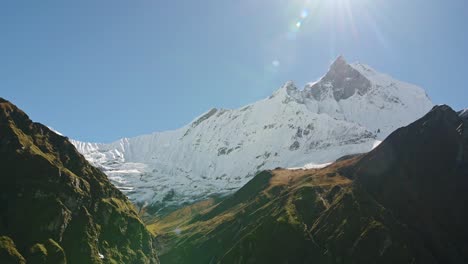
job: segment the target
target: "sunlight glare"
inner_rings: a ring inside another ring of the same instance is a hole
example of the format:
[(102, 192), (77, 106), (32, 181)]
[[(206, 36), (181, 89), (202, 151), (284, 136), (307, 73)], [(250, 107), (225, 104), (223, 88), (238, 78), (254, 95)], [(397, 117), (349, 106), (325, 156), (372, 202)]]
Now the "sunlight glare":
[(274, 60), (272, 63), (273, 66), (275, 67), (279, 67), (280, 65), (280, 64), (279, 60)]

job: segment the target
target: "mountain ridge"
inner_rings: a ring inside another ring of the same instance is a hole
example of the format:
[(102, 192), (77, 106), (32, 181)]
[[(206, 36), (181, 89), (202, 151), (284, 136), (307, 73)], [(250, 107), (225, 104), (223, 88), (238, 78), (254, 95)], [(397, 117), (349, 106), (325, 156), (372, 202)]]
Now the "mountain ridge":
[(0, 98), (0, 155), (2, 190), (0, 197), (0, 262), (13, 263), (78, 263), (138, 263), (155, 264), (159, 262), (152, 244), (152, 238), (128, 198), (112, 185), (105, 174), (89, 164), (86, 160), (66, 138), (55, 133), (42, 124), (31, 121), (27, 114), (8, 101)]
[[(395, 80), (361, 64), (349, 64), (342, 58), (338, 58), (324, 77), (313, 84), (306, 85), (303, 90), (297, 89), (293, 82), (289, 81), (269, 97), (243, 107), (231, 110), (214, 108), (204, 113), (182, 128), (171, 131), (155, 133), (132, 138), (125, 138), (109, 144), (101, 144), (72, 141), (80, 152), (91, 162), (102, 169), (117, 186), (129, 196), (131, 200), (142, 206), (146, 204), (155, 205), (155, 209), (200, 200), (212, 194), (226, 194), (241, 187), (259, 171), (279, 167), (300, 167), (306, 164), (321, 164), (331, 162), (344, 155), (368, 152), (395, 129), (408, 124), (426, 113), (433, 106), (424, 91), (418, 87)], [(329, 92), (321, 94), (321, 101), (313, 98), (317, 85), (327, 88)], [(345, 96), (336, 101), (332, 90)], [(364, 79), (370, 86), (360, 87)], [(355, 92), (351, 96), (350, 89)]]
[(468, 121), (447, 106), (436, 106), (423, 117), (410, 125), (398, 129), (371, 152), (341, 160), (323, 169), (295, 170), (276, 169), (262, 172), (234, 194), (196, 214), (190, 214), (183, 208), (175, 213), (180, 220), (174, 222), (171, 217), (157, 219), (150, 227), (157, 236), (158, 243), (166, 248), (161, 255), (161, 261), (184, 263), (346, 263), (465, 263), (468, 258), (466, 247), (468, 231), (465, 223), (468, 219), (466, 207), (468, 203), (468, 136), (465, 132), (468, 127)]

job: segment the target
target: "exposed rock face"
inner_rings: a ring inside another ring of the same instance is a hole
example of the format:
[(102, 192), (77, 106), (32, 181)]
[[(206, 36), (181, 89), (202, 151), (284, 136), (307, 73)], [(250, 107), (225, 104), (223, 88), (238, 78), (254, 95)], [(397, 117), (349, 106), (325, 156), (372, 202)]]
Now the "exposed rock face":
[[(384, 142), (371, 152), (358, 156), (344, 158), (328, 167), (317, 170), (278, 170), (262, 172), (236, 193), (198, 215), (191, 215), (184, 223), (178, 222), (177, 227), (182, 232), (172, 233), (171, 218), (158, 220), (153, 227), (160, 232), (159, 240), (168, 248), (161, 257), (162, 261), (181, 263), (386, 263), (466, 263), (468, 259), (467, 243), (468, 239), (468, 168), (468, 138), (464, 133), (468, 127), (468, 122), (447, 106), (437, 106), (421, 119), (392, 133)], [(182, 216), (188, 212), (182, 209), (174, 214)]]
[(85, 159), (65, 137), (58, 135), (39, 123), (33, 123), (26, 114), (4, 99), (0, 99), (0, 179), (2, 186), (0, 197), (0, 261), (4, 263), (13, 257), (20, 263), (25, 259), (29, 263), (159, 263), (152, 245), (152, 238), (139, 218), (133, 207), (126, 197), (112, 185), (102, 172), (89, 164)]
[(331, 66), (329, 72), (318, 82), (314, 84), (306, 86), (305, 91), (307, 96), (311, 95), (317, 100), (323, 100), (329, 92), (332, 92), (334, 99), (338, 101), (347, 99), (357, 93), (357, 94), (362, 96), (370, 90), (372, 86), (371, 82), (361, 73), (346, 62), (343, 57), (340, 56)]
[[(258, 171), (280, 167), (286, 168), (301, 167), (307, 164), (322, 164), (332, 162), (344, 155), (368, 152), (397, 128), (407, 125), (426, 114), (433, 106), (422, 88), (396, 80), (360, 63), (348, 64), (341, 56), (332, 65), (324, 77), (300, 90), (292, 82), (288, 82), (269, 97), (238, 109), (212, 109), (180, 129), (131, 138), (125, 138), (109, 144), (100, 144), (72, 141), (88, 160), (105, 172), (109, 177), (131, 200), (140, 205), (152, 205), (152, 212), (160, 212), (166, 208), (205, 199), (211, 195), (231, 193), (246, 184)], [(176, 190), (171, 200), (163, 200), (172, 189)]]

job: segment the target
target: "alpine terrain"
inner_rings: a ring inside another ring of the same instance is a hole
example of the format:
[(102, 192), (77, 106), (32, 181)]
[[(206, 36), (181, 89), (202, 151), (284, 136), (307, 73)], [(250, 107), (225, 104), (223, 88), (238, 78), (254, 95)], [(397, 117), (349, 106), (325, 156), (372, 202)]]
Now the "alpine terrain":
[(371, 152), (342, 159), (323, 169), (270, 170), (259, 173), (240, 190), (216, 203), (208, 201), (197, 204), (198, 210), (192, 210), (195, 205), (178, 210), (153, 223), (150, 227), (157, 234), (162, 263), (403, 263), (423, 264), (436, 263), (468, 263), (468, 149), (468, 118), (465, 111), (457, 113), (446, 105), (435, 107), (425, 116), (411, 125), (398, 129)]
[(211, 195), (232, 193), (253, 178), (257, 172), (278, 167), (316, 167), (334, 161), (341, 156), (368, 152), (396, 129), (409, 124), (422, 116), (433, 107), (424, 90), (416, 86), (396, 80), (360, 63), (349, 64), (340, 56), (331, 66), (328, 72), (317, 82), (307, 84), (302, 91), (289, 81), (268, 98), (235, 110), (212, 109), (185, 126), (174, 131), (160, 132), (133, 138), (125, 138), (109, 144), (103, 144), (72, 141), (79, 151), (93, 164), (106, 173), (114, 184), (138, 205), (150, 204), (156, 209), (188, 203), (204, 199)]
[(89, 164), (86, 160), (65, 137), (55, 133), (42, 124), (32, 122), (26, 114), (8, 101), (0, 98), (0, 178), (2, 189), (0, 195), (0, 263), (11, 264), (57, 264), (120, 263), (153, 264), (159, 263), (152, 241), (152, 237), (141, 220), (128, 198), (112, 185), (105, 174)]

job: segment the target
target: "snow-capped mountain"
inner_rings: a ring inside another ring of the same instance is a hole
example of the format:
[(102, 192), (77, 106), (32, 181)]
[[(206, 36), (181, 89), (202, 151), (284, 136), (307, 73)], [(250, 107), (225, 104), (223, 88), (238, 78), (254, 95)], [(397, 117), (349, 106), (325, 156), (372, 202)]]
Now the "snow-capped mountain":
[(288, 82), (268, 98), (235, 110), (212, 109), (180, 129), (131, 138), (125, 138), (110, 144), (73, 142), (80, 152), (91, 162), (102, 169), (117, 186), (135, 202), (168, 205), (198, 200), (213, 194), (229, 193), (239, 188), (252, 178), (257, 171), (279, 167), (299, 167), (305, 164), (324, 164), (345, 155), (366, 152), (370, 150), (394, 130), (415, 121), (431, 109), (432, 105), (424, 90), (416, 86), (396, 80), (387, 75), (379, 73), (368, 66), (359, 63), (349, 64), (340, 56), (331, 66), (327, 74), (316, 82), (308, 84), (300, 91), (292, 82)]

